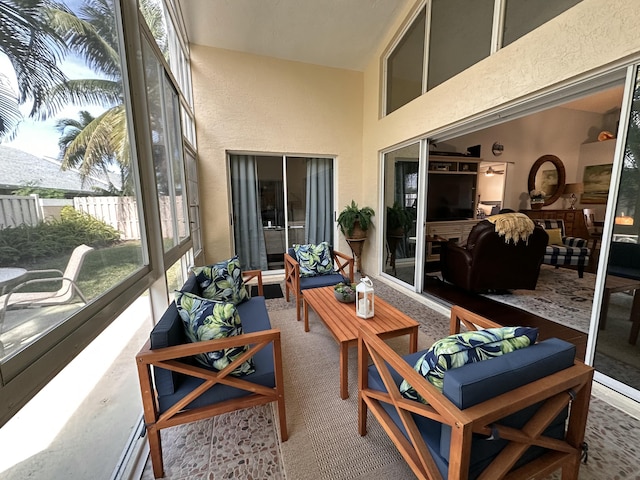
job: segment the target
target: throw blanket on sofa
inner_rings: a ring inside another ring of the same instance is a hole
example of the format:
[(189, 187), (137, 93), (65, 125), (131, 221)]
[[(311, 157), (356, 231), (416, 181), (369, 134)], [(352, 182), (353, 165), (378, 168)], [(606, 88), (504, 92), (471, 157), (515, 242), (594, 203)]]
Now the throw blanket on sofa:
[(495, 231), (502, 237), (504, 235), (505, 243), (509, 243), (512, 238), (515, 245), (520, 240), (527, 241), (528, 237), (532, 234), (535, 226), (534, 222), (527, 216), (521, 213), (507, 213), (490, 216), (486, 219), (495, 225)]

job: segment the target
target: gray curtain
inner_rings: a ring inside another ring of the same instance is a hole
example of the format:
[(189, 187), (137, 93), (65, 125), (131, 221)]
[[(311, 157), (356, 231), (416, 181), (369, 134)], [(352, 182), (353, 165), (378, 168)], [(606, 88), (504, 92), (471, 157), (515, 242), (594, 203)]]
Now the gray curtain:
[(332, 159), (320, 158), (309, 158), (306, 163), (307, 169), (306, 206), (305, 239), (305, 243), (310, 243), (317, 244), (323, 241), (327, 241), (333, 246), (333, 182)]
[(238, 155), (230, 155), (231, 171), (233, 216), (233, 224), (236, 253), (244, 270), (257, 269), (264, 270), (268, 269), (267, 257), (261, 213), (260, 197), (258, 187), (256, 156)]

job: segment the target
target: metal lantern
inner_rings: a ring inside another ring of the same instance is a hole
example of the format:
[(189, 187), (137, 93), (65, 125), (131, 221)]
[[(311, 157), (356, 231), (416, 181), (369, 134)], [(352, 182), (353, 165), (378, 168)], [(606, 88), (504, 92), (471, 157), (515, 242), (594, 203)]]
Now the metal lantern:
[(360, 282), (356, 287), (356, 313), (358, 317), (365, 318), (372, 318), (374, 315), (374, 291), (372, 281), (367, 277), (362, 277)]

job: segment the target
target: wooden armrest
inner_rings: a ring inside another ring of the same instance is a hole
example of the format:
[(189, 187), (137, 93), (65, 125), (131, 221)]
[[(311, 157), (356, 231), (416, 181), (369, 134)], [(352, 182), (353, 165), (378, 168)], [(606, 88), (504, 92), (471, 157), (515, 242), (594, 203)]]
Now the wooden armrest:
[(184, 344), (156, 349), (151, 349), (149, 340), (136, 356), (136, 361), (140, 363), (152, 364), (169, 360), (174, 360), (192, 356), (203, 353), (235, 347), (264, 342), (272, 342), (280, 338), (280, 329), (271, 329), (259, 332), (247, 333), (231, 337), (205, 341)]
[(258, 295), (260, 296), (264, 296), (263, 282), (262, 277), (262, 270), (248, 270), (243, 272), (243, 281), (246, 283), (250, 281), (255, 278), (257, 279)]
[(338, 268), (338, 272), (349, 277), (351, 283), (355, 282), (354, 281), (354, 259), (350, 256), (338, 251), (334, 250), (333, 252), (334, 260)]
[(499, 328), (503, 326), (486, 318), (470, 311), (459, 306), (454, 306), (451, 308), (450, 327), (450, 334), (453, 335), (461, 332), (461, 325), (465, 326), (467, 330), (473, 331), (481, 329), (492, 328)]
[(284, 254), (285, 278), (285, 282), (286, 288), (290, 287), (297, 296), (300, 292), (299, 277), (300, 279), (300, 269), (299, 262), (293, 257), (287, 253)]

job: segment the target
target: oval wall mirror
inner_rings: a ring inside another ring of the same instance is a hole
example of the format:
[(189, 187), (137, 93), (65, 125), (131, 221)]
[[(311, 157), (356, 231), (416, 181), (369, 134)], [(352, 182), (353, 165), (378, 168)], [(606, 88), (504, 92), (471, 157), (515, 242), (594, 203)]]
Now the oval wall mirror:
[(545, 200), (543, 206), (550, 205), (560, 198), (563, 193), (565, 186), (565, 168), (561, 160), (556, 155), (544, 155), (537, 159), (531, 168), (528, 179), (528, 192), (535, 189), (545, 192)]

